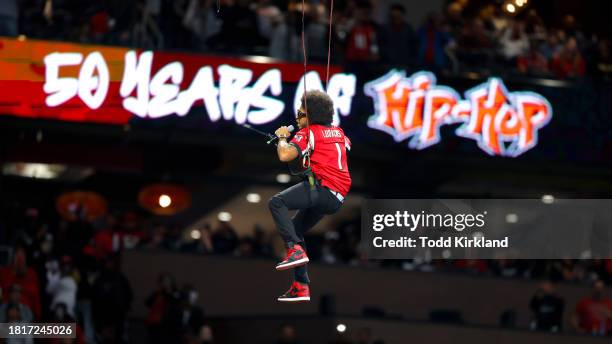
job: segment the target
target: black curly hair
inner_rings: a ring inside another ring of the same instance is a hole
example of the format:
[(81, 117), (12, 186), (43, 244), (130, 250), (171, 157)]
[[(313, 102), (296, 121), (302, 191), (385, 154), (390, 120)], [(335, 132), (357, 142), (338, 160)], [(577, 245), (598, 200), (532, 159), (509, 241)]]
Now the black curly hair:
[[(302, 99), (302, 108), (306, 110), (308, 119), (310, 124), (330, 125), (333, 121), (334, 109), (333, 101), (325, 92), (317, 90), (311, 90), (306, 92)], [(306, 100), (306, 104), (304, 104), (304, 100)]]

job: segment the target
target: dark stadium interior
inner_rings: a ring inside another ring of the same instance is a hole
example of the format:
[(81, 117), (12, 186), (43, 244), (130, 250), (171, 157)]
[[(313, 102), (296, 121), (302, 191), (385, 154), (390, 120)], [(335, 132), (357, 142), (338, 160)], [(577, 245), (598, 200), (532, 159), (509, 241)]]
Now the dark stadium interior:
[[(229, 120), (212, 121), (200, 104), (184, 115), (152, 119), (134, 116), (121, 125), (0, 112), (0, 323), (16, 319), (26, 322), (77, 322), (77, 339), (60, 343), (281, 343), (387, 344), (419, 341), (437, 343), (605, 343), (612, 333), (612, 259), (559, 259), (555, 260), (493, 259), (367, 260), (360, 246), (360, 203), (367, 198), (491, 198), (545, 198), (612, 199), (612, 77), (610, 3), (606, 1), (534, 0), (372, 0), (335, 0), (332, 25), (328, 21), (330, 1), (306, 0), (305, 40), (310, 64), (326, 69), (328, 30), (331, 26), (331, 65), (358, 78), (350, 115), (339, 119), (354, 144), (349, 155), (353, 185), (342, 211), (318, 224), (308, 235), (314, 301), (302, 306), (277, 304), (275, 298), (289, 282), (289, 276), (272, 269), (285, 250), (268, 211), (267, 199), (288, 186), (289, 168), (277, 160), (274, 147), (261, 137)], [(168, 57), (233, 59), (286, 65), (302, 72), (302, 1), (228, 0), (213, 0), (1, 0), (0, 5), (0, 61), (11, 61), (2, 52), (6, 42), (61, 42), (86, 47), (99, 46), (162, 52)], [(454, 135), (455, 125), (440, 127), (442, 142), (419, 151), (366, 124), (375, 105), (363, 85), (392, 70), (405, 71), (405, 76), (430, 70), (441, 84), (462, 93), (494, 77), (502, 79), (508, 90), (536, 92), (549, 100), (555, 117), (539, 134), (537, 146), (516, 157), (487, 155), (474, 141)], [(150, 210), (138, 196), (150, 185), (178, 185), (188, 192), (189, 206), (167, 216)], [(61, 213), (59, 197), (77, 190), (103, 196), (105, 211), (96, 218), (87, 217), (79, 206)], [(277, 120), (257, 127), (267, 132), (295, 122), (293, 106), (286, 106)], [(299, 79), (283, 82), (282, 103), (292, 103)], [(365, 49), (349, 40), (359, 30), (373, 33)], [(594, 303), (604, 315), (592, 315)], [(67, 289), (54, 288), (63, 280)], [(0, 71), (0, 82), (10, 74)]]

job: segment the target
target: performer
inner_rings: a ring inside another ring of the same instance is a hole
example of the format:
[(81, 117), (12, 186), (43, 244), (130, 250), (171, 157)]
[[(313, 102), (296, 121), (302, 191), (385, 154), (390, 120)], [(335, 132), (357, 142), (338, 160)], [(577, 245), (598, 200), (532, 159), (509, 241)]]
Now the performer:
[[(350, 141), (341, 128), (332, 125), (334, 106), (330, 97), (322, 91), (313, 90), (305, 92), (296, 119), (299, 129), (291, 141), (287, 143), (290, 133), (287, 127), (280, 127), (275, 133), (279, 139), (277, 150), (279, 160), (286, 163), (300, 158), (306, 168), (303, 181), (273, 196), (269, 202), (269, 207), (277, 227), (287, 247), (286, 258), (275, 266), (278, 271), (294, 268), (294, 281), (289, 290), (277, 299), (282, 302), (299, 302), (310, 301), (309, 281), (306, 265), (309, 261), (304, 240), (304, 233), (311, 228), (326, 215), (335, 214), (342, 205), (351, 185), (351, 179), (347, 163), (347, 150), (350, 150)], [(289, 218), (289, 210), (297, 210), (293, 218)]]

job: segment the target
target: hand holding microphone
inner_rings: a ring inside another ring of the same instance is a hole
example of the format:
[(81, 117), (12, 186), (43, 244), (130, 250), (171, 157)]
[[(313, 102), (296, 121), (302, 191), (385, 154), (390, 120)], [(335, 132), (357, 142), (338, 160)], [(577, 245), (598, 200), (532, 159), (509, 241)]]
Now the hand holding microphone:
[(294, 128), (293, 124), (288, 126), (283, 126), (279, 128), (275, 131), (275, 137), (271, 139), (267, 142), (268, 145), (277, 139), (282, 138), (287, 138), (289, 137), (291, 132), (293, 132)]

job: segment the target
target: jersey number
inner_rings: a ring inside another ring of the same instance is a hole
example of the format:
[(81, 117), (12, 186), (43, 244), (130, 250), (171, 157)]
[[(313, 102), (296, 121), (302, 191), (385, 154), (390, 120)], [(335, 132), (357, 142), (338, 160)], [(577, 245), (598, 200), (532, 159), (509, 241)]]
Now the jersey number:
[(338, 157), (338, 166), (340, 170), (343, 170), (342, 163), (342, 151), (340, 146), (339, 143), (335, 143), (336, 149), (337, 147)]

